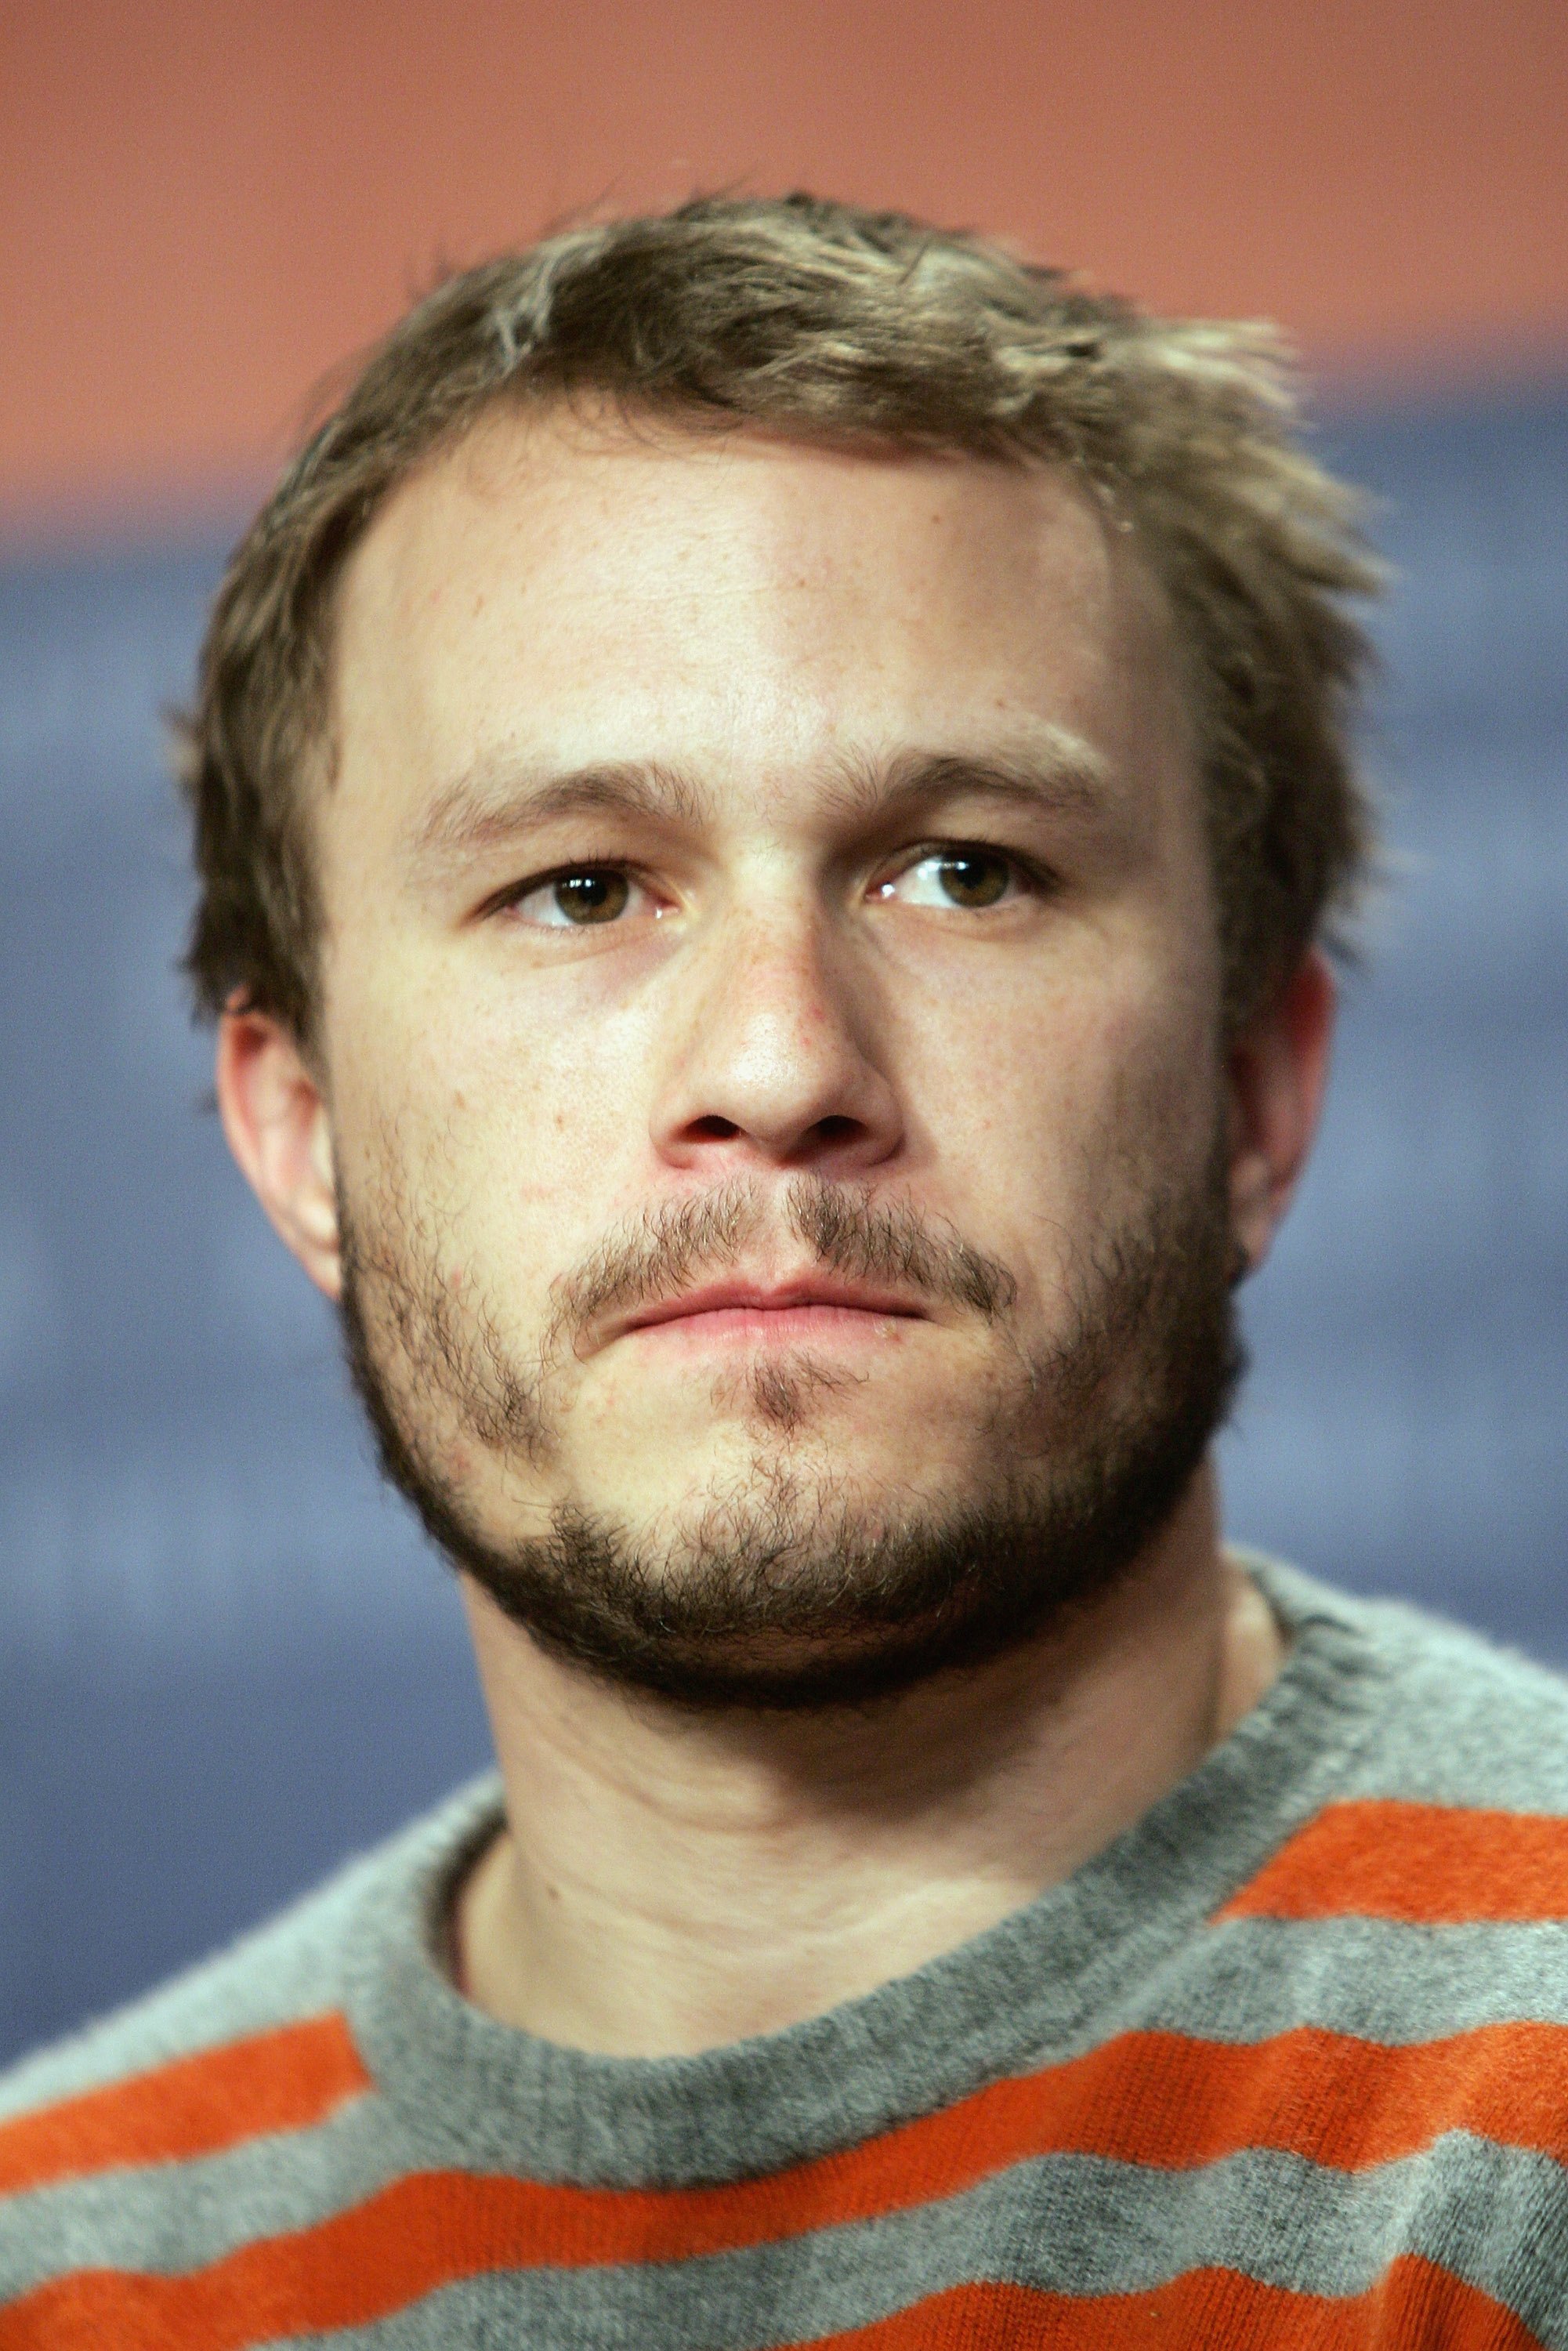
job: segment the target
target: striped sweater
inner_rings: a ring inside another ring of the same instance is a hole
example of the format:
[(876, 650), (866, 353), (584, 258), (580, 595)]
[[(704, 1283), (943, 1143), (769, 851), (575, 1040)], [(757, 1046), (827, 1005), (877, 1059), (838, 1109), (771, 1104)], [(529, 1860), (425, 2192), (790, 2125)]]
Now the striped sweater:
[(465, 2004), (436, 1960), (447, 1888), (498, 1815), (495, 1784), (472, 1789), (232, 1951), (0, 2084), (0, 2351), (225, 2351), (305, 2340), (325, 2351), (509, 2346), (534, 2351), (721, 2351), (810, 2344), (843, 2351), (989, 2351), (989, 2346), (1292, 2348), (1568, 2346), (1568, 1685), (1408, 1611), (1354, 1604), (1276, 1567), (1260, 1570), (1293, 1640), (1269, 1697), (1193, 1775), (1078, 1874), (963, 1948), (853, 2003), (777, 2034), (680, 2060), (612, 2060), (538, 2043)]

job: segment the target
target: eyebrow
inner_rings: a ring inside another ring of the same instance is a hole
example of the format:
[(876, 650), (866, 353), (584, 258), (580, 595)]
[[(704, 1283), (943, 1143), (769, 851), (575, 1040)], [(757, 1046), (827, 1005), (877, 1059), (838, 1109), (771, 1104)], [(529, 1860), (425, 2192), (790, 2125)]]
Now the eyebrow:
[(441, 860), (507, 843), (526, 828), (562, 817), (592, 813), (632, 814), (654, 821), (695, 822), (709, 812), (709, 796), (685, 773), (658, 762), (602, 762), (564, 771), (504, 758), (485, 760), (442, 789), (418, 826), (412, 845), (416, 861)]
[[(712, 820), (716, 805), (713, 791), (682, 768), (656, 761), (599, 762), (562, 771), (503, 756), (482, 760), (441, 790), (418, 825), (410, 846), (415, 865), (446, 865), (507, 844), (534, 827), (571, 816), (622, 815), (659, 823), (692, 825)], [(894, 820), (919, 804), (968, 793), (1029, 802), (1071, 820), (1103, 814), (1113, 789), (1112, 769), (1104, 756), (1073, 731), (1044, 721), (996, 746), (939, 751), (910, 749), (885, 759), (850, 750), (836, 758), (822, 788), (828, 805), (844, 819), (868, 825)]]
[(909, 750), (885, 761), (851, 757), (841, 760), (833, 791), (845, 814), (869, 823), (896, 818), (914, 805), (967, 793), (1026, 801), (1071, 819), (1103, 814), (1114, 791), (1111, 762), (1082, 736), (1052, 723), (1040, 723), (1015, 741), (967, 750)]

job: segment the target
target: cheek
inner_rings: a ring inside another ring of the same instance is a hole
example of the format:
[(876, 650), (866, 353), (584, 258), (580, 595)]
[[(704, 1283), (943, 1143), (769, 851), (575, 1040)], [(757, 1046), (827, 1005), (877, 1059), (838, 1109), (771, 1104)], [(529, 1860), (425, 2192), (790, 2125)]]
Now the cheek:
[(1218, 1065), (1218, 1028), (1206, 973), (1184, 968), (1176, 958), (1095, 957), (1089, 971), (1026, 972), (992, 988), (956, 989), (926, 1006), (921, 1038), (909, 1037), (913, 1057), (941, 1075), (934, 1092), (950, 1114), (991, 1135), (1082, 1142), (1097, 1128), (1171, 1116), (1213, 1084)]
[(554, 1276), (602, 1238), (607, 1226), (641, 1198), (636, 1184), (648, 1123), (637, 1075), (648, 1066), (647, 1049), (613, 1018), (568, 1022), (530, 1008), (525, 1022), (515, 1001), (432, 976), (398, 988), (382, 985), (358, 1019), (348, 988), (339, 994), (328, 1045), (333, 1067), (345, 1074), (333, 1090), (334, 1133), (348, 1197), (373, 1216), (380, 1196), (405, 1219), (415, 1210), (448, 1276), (476, 1281), (511, 1318), (531, 1319)]
[(1013, 988), (949, 1000), (929, 1024), (921, 1091), (933, 1154), (960, 1226), (1006, 1256), (1028, 1284), (1031, 1270), (1052, 1287), (1096, 1231), (1136, 1208), (1154, 1186), (1207, 1165), (1218, 1111), (1220, 1071), (1217, 1007), (1207, 972), (1170, 957), (1109, 958), (1090, 976), (1032, 977)]

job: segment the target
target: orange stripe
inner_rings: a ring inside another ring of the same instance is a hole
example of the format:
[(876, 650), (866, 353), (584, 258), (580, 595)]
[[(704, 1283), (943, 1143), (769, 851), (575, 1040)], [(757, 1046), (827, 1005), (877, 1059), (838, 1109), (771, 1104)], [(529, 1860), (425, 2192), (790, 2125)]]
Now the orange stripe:
[(89, 2272), (42, 2287), (17, 2306), (39, 2330), (16, 2341), (69, 2345), (247, 2345), (258, 2310), (275, 2335), (371, 2323), (442, 2285), (499, 2268), (671, 2261), (789, 2239), (814, 2229), (866, 2220), (957, 2193), (1019, 2159), (1056, 2153), (1087, 2153), (1165, 2168), (1199, 2165), (1251, 2147), (1279, 2148), (1351, 2170), (1417, 2151), (1449, 2128), (1568, 2158), (1568, 2028), (1519, 2022), (1401, 2050), (1303, 2029), (1251, 2047), (1208, 2043), (1164, 2033), (1133, 2034), (1038, 2076), (998, 2084), (954, 2107), (837, 2156), (731, 2187), (664, 2190), (586, 2189), (455, 2172), (407, 2175), (352, 2209), (297, 2232), (252, 2243), (200, 2271), (174, 2278)]
[(1354, 1915), (1433, 1925), (1480, 1922), (1568, 1920), (1568, 1818), (1454, 1808), (1371, 1799), (1328, 1806), (1287, 1843), (1254, 1879), (1216, 1914), (1218, 1919), (1253, 1916), (1300, 1919)]
[(212, 2155), (270, 2132), (306, 2128), (325, 2119), (340, 2104), (372, 2086), (343, 2019), (335, 2012), (204, 2051), (0, 2125), (0, 2193), (16, 2192), (117, 2168)]
[[(812, 2339), (810, 2351), (1217, 2351), (1226, 2344), (1261, 2351), (1377, 2351), (1377, 2347), (1441, 2342), (1445, 2351), (1542, 2351), (1538, 2339), (1507, 2308), (1450, 2273), (1416, 2255), (1394, 2259), (1375, 2285), (1360, 2295), (1333, 2298), (1260, 2283), (1229, 2270), (1194, 2269), (1155, 2290), (1081, 2297), (988, 2283), (956, 2286), (863, 2328)], [(173, 2294), (174, 2281), (148, 2278), (118, 2281), (137, 2291), (104, 2299), (105, 2273), (81, 2273), (0, 2311), (0, 2351), (245, 2351), (265, 2341), (385, 2317), (450, 2279), (430, 2272), (407, 2244), (386, 2248), (374, 2278), (309, 2300), (274, 2293), (246, 2309), (214, 2298)]]
[(1435, 2264), (1408, 2254), (1396, 2258), (1375, 2286), (1362, 2295), (1342, 2298), (1301, 2294), (1257, 2283), (1228, 2270), (1195, 2270), (1152, 2292), (1080, 2297), (984, 2283), (956, 2287), (867, 2327), (813, 2340), (809, 2351), (1222, 2351), (1222, 2346), (1247, 2346), (1247, 2351), (1375, 2351), (1375, 2347), (1441, 2343), (1445, 2351), (1542, 2351), (1538, 2339), (1505, 2307)]

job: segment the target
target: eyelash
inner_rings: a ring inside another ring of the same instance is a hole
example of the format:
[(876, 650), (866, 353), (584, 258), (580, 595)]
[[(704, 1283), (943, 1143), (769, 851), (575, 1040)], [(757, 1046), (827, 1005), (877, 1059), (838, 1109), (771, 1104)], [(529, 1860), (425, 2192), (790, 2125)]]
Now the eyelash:
[(962, 860), (967, 857), (998, 858), (1006, 862), (1018, 881), (1037, 895), (1046, 895), (1058, 886), (1058, 876), (1048, 867), (1023, 852), (999, 842), (973, 838), (946, 838), (920, 843), (902, 853), (901, 863), (884, 878), (894, 881), (931, 859)]
[(639, 868), (624, 860), (610, 858), (575, 860), (510, 883), (483, 903), (476, 911), (481, 919), (507, 912), (532, 895), (557, 883), (591, 874), (618, 875), (637, 887), (650, 888)]
[[(1044, 896), (1059, 887), (1059, 878), (1051, 870), (1019, 850), (976, 839), (946, 838), (915, 844), (902, 854), (901, 862), (873, 888), (885, 887), (932, 858), (962, 859), (965, 855), (1003, 858), (1019, 883), (1036, 895)], [(614, 857), (572, 861), (510, 883), (477, 909), (481, 918), (508, 912), (539, 891), (564, 881), (592, 873), (617, 874), (637, 887), (649, 888), (638, 866)]]

